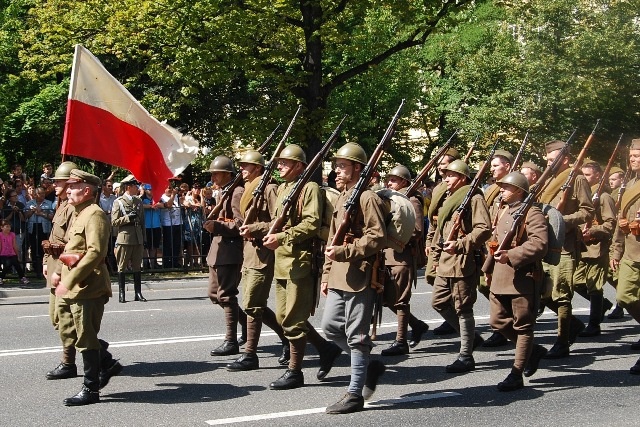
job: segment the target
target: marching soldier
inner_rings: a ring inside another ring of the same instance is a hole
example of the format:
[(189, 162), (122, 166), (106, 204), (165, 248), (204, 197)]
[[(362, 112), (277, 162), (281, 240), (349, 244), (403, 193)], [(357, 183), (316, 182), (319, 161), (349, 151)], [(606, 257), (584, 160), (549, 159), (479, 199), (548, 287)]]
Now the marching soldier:
[[(444, 180), (445, 170), (452, 161), (460, 159), (460, 153), (454, 148), (449, 148), (440, 160), (437, 167), (438, 172), (442, 180), (435, 186), (432, 192), (432, 197), (428, 212), (428, 220), (431, 225), (436, 219), (437, 211), (446, 197), (447, 190), (447, 186)], [(426, 243), (427, 259), (427, 265), (425, 271), (426, 282), (433, 285), (435, 278), (435, 267), (433, 263), (433, 254), (430, 249), (434, 242), (431, 240), (433, 236), (427, 235)], [(433, 330), (434, 335), (444, 335), (456, 333), (456, 329), (445, 321)], [(420, 337), (416, 340), (413, 336), (409, 344), (412, 348), (418, 345)]]
[[(498, 391), (512, 391), (524, 387), (523, 375), (530, 376), (534, 374), (542, 357), (546, 354), (547, 350), (539, 345), (534, 346), (534, 328), (542, 278), (542, 259), (547, 251), (548, 235), (546, 221), (539, 207), (533, 206), (529, 210), (525, 220), (521, 225), (510, 248), (490, 254), (494, 259), (493, 270), (487, 276), (490, 287), (490, 323), (492, 328), (516, 345), (513, 367), (506, 379), (497, 385)], [(514, 220), (514, 214), (520, 207), (529, 190), (529, 185), (525, 176), (517, 172), (511, 172), (497, 182), (501, 189), (502, 208), (497, 212), (498, 219), (492, 235), (500, 245), (504, 237), (510, 230)]]
[[(514, 159), (513, 155), (505, 150), (496, 150), (493, 157), (490, 162), (490, 170), (494, 183), (487, 188), (484, 193), (485, 200), (489, 208), (492, 227), (495, 226), (499, 210), (502, 205), (501, 192), (501, 186), (497, 183), (506, 176), (509, 172), (513, 163)], [(509, 342), (501, 333), (495, 332), (484, 342), (482, 347), (497, 347), (505, 345)], [(489, 300), (490, 295), (489, 286), (482, 276), (478, 290)]]
[[(623, 195), (612, 245), (610, 265), (613, 270), (618, 272), (618, 285), (616, 289), (616, 300), (621, 307), (627, 310), (634, 319), (640, 323), (640, 241), (639, 237), (640, 221), (640, 180), (638, 174), (640, 170), (640, 138), (631, 140), (629, 152), (629, 166), (632, 172), (632, 177), (627, 184), (626, 190)], [(640, 375), (640, 358), (630, 370), (631, 374)], [(640, 349), (640, 340), (631, 346), (634, 350)]]
[[(423, 203), (421, 195), (415, 194), (409, 198), (416, 212), (415, 227), (410, 243), (406, 245), (402, 253), (390, 248), (384, 249), (384, 259), (391, 281), (388, 285), (393, 287), (393, 294), (395, 301), (386, 301), (387, 306), (396, 314), (398, 324), (396, 337), (393, 343), (387, 348), (381, 351), (381, 355), (386, 356), (404, 355), (409, 353), (409, 345), (407, 339), (407, 328), (411, 325), (412, 333), (412, 338), (420, 336), (428, 331), (429, 326), (410, 313), (411, 286), (417, 280), (416, 255), (416, 250), (422, 250), (422, 243), (424, 239)], [(411, 183), (411, 173), (404, 165), (397, 165), (389, 173), (387, 187), (404, 194)]]
[(455, 160), (445, 168), (446, 198), (437, 211), (437, 220), (430, 224), (429, 234), (433, 238), (427, 240), (432, 242), (431, 249), (436, 267), (436, 274), (432, 298), (432, 306), (444, 319), (460, 333), (461, 339), (460, 354), (454, 362), (446, 367), (448, 373), (463, 373), (475, 369), (475, 363), (472, 352), (483, 341), (479, 334), (475, 334), (475, 322), (473, 312), (473, 306), (477, 298), (477, 290), (480, 275), (482, 247), (491, 236), (491, 223), (488, 210), (481, 191), (473, 195), (468, 213), (461, 220), (460, 236), (455, 240), (446, 240), (456, 220), (454, 213), (461, 203), (470, 189), (468, 183), (471, 174), (468, 167), (462, 160)]
[[(609, 185), (611, 189), (611, 196), (615, 202), (617, 201), (621, 185), (624, 179), (625, 171), (615, 165), (610, 169), (610, 173), (608, 179)], [(624, 311), (616, 302), (613, 308), (607, 317), (608, 319), (615, 320), (624, 318)], [(613, 271), (609, 265), (607, 278), (609, 283), (613, 286), (614, 289), (617, 288), (618, 279), (618, 275), (617, 271)]]
[[(370, 351), (373, 345), (368, 334), (373, 313), (376, 290), (371, 287), (372, 277), (376, 256), (384, 247), (386, 239), (384, 218), (386, 209), (378, 196), (373, 191), (365, 190), (359, 199), (359, 210), (349, 232), (353, 235), (341, 246), (327, 246), (321, 289), (322, 293), (327, 297), (322, 322), (322, 327), (326, 335), (351, 357), (351, 380), (346, 395), (336, 403), (326, 408), (326, 412), (330, 414), (352, 413), (363, 409), (365, 397), (369, 398), (375, 390), (379, 376), (385, 371), (385, 366), (379, 361), (369, 361)], [(336, 181), (343, 186), (343, 190), (336, 203), (337, 209), (331, 222), (329, 238), (330, 243), (345, 212), (344, 204), (350, 196), (363, 168), (367, 163), (367, 157), (362, 147), (353, 143), (347, 143), (338, 150), (335, 157), (337, 174)]]
[(538, 180), (542, 174), (540, 167), (534, 163), (529, 161), (527, 161), (522, 164), (520, 172), (527, 178), (528, 183), (530, 187), (537, 183)]
[[(582, 230), (582, 239), (585, 245), (581, 253), (579, 262), (574, 275), (574, 287), (579, 294), (590, 301), (590, 312), (588, 326), (578, 335), (582, 337), (591, 337), (600, 335), (601, 331), (600, 326), (604, 313), (612, 307), (612, 303), (604, 298), (603, 289), (607, 277), (609, 266), (609, 254), (610, 244), (616, 221), (615, 202), (608, 192), (608, 188), (604, 187), (599, 197), (599, 201), (593, 222), (584, 226)], [(596, 194), (603, 171), (598, 163), (588, 160), (582, 165), (582, 172), (591, 188), (591, 193)]]
[[(263, 322), (275, 331), (282, 341), (283, 345), (283, 354), (279, 360), (279, 364), (286, 364), (289, 360), (289, 343), (276, 319), (275, 313), (266, 306), (273, 278), (274, 260), (274, 255), (272, 251), (261, 244), (262, 239), (266, 234), (276, 206), (276, 196), (277, 186), (274, 182), (266, 186), (264, 197), (265, 202), (258, 213), (256, 221), (251, 224), (240, 226), (240, 234), (244, 239), (244, 255), (242, 267), (242, 275), (243, 307), (247, 317), (247, 339), (243, 353), (236, 361), (226, 366), (229, 371), (242, 371), (258, 369), (259, 365), (257, 354), (257, 348)], [(264, 158), (259, 152), (250, 150), (244, 154), (239, 163), (240, 169), (245, 182), (244, 191), (240, 200), (240, 211), (245, 219), (247, 212), (253, 201), (253, 192), (260, 182), (264, 169)]]
[(138, 196), (139, 192), (138, 187), (141, 183), (132, 175), (128, 175), (121, 183), (121, 187), (124, 191), (122, 195), (115, 200), (111, 210), (111, 225), (118, 230), (115, 246), (115, 253), (117, 264), (119, 291), (119, 303), (125, 303), (125, 282), (126, 270), (130, 267), (133, 272), (135, 301), (147, 302), (141, 293), (141, 271), (145, 230), (145, 219), (142, 200)]
[[(312, 277), (312, 240), (316, 236), (321, 225), (323, 202), (318, 184), (309, 181), (304, 188), (282, 231), (275, 234), (267, 234), (263, 239), (264, 246), (275, 251), (274, 277), (276, 281), (276, 317), (290, 343), (290, 359), (287, 371), (278, 379), (270, 384), (271, 389), (278, 390), (298, 388), (304, 386), (304, 377), (301, 369), (307, 340), (318, 349), (320, 360), (320, 368), (316, 375), (319, 380), (324, 379), (332, 367), (335, 360), (341, 352), (340, 347), (323, 339), (308, 321), (314, 302), (314, 281)], [(307, 164), (305, 152), (298, 146), (291, 144), (284, 148), (277, 159), (280, 176), (285, 182), (278, 187), (274, 218), (278, 217), (283, 205), (283, 200), (290, 194), (297, 179), (303, 172)]]
[[(205, 221), (202, 227), (213, 236), (207, 259), (209, 267), (209, 281), (208, 296), (213, 304), (221, 306), (224, 311), (226, 332), (224, 342), (210, 352), (212, 356), (219, 356), (234, 355), (239, 353), (239, 344), (237, 336), (237, 330), (240, 314), (237, 297), (243, 259), (243, 241), (239, 233), (239, 229), (243, 222), (242, 215), (240, 211), (240, 202), (244, 190), (242, 186), (237, 186), (226, 200), (218, 218)], [(235, 169), (232, 161), (229, 157), (221, 155), (214, 158), (210, 165), (211, 181), (221, 189), (230, 183), (235, 175)]]
[[(544, 269), (553, 282), (552, 296), (542, 302), (558, 315), (557, 341), (545, 357), (551, 359), (563, 358), (569, 356), (569, 347), (585, 326), (579, 319), (572, 315), (573, 279), (578, 253), (578, 240), (581, 233), (580, 227), (592, 220), (594, 210), (591, 200), (589, 185), (584, 176), (578, 175), (575, 180), (573, 187), (566, 190), (572, 192), (569, 201), (561, 210), (566, 227), (565, 239), (558, 266), (544, 263)], [(562, 188), (565, 183), (570, 172), (570, 157), (566, 155), (556, 173), (552, 178), (540, 197), (541, 202), (557, 207), (562, 197)], [(560, 153), (565, 143), (558, 140), (546, 142), (547, 164), (549, 167)]]
[[(111, 375), (116, 375), (122, 368), (116, 361), (110, 368), (115, 369), (109, 372), (101, 371), (101, 361), (105, 364), (105, 355), (101, 353), (101, 344), (97, 336), (99, 332), (105, 305), (112, 295), (110, 281), (105, 259), (107, 255), (110, 225), (106, 215), (95, 201), (98, 188), (101, 182), (96, 176), (78, 169), (73, 169), (67, 182), (67, 193), (68, 203), (73, 206), (74, 211), (67, 230), (67, 243), (59, 259), (64, 265), (61, 269), (61, 276), (56, 272), (52, 273), (51, 280), (55, 287), (60, 327), (59, 332), (63, 342), (72, 342), (83, 357), (84, 375), (83, 387), (79, 393), (62, 401), (67, 406), (80, 406), (99, 402), (99, 390), (106, 385)], [(68, 327), (62, 325), (73, 325)]]

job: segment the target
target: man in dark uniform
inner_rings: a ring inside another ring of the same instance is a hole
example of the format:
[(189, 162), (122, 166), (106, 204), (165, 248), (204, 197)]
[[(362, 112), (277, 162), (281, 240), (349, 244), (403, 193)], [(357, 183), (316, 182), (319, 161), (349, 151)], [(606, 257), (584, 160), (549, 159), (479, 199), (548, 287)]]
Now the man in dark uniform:
[[(584, 176), (578, 174), (572, 187), (568, 189), (571, 193), (566, 206), (561, 206), (560, 210), (566, 225), (565, 239), (558, 266), (544, 263), (545, 270), (553, 282), (553, 288), (551, 297), (544, 300), (544, 305), (558, 314), (558, 322), (557, 341), (545, 357), (551, 359), (569, 357), (569, 347), (585, 326), (579, 319), (572, 315), (573, 280), (578, 254), (578, 240), (581, 226), (592, 221), (594, 210), (591, 200), (589, 185)], [(540, 201), (557, 208), (563, 195), (562, 188), (570, 172), (570, 161), (569, 156), (565, 156), (555, 175), (546, 187), (540, 197)], [(564, 141), (554, 140), (545, 144), (548, 167), (559, 156), (564, 145)]]
[[(539, 361), (546, 353), (546, 349), (540, 345), (534, 346), (533, 339), (540, 285), (542, 277), (542, 266), (541, 261), (547, 251), (548, 237), (546, 221), (539, 207), (531, 206), (512, 243), (507, 249), (490, 254), (493, 258), (492, 269), (485, 268), (490, 289), (490, 323), (492, 328), (516, 345), (514, 362), (510, 374), (497, 385), (498, 391), (511, 391), (524, 387), (523, 374), (530, 377), (536, 371)], [(505, 235), (509, 232), (514, 221), (514, 215), (521, 207), (529, 187), (526, 177), (518, 172), (511, 172), (496, 182), (501, 188), (502, 203), (493, 236), (500, 246)]]
[[(330, 414), (352, 413), (363, 409), (365, 398), (369, 398), (375, 390), (378, 378), (386, 369), (380, 361), (369, 361), (372, 344), (369, 334), (376, 293), (371, 284), (376, 255), (383, 249), (386, 242), (386, 229), (384, 219), (388, 212), (379, 197), (372, 190), (365, 190), (360, 197), (358, 211), (349, 231), (353, 235), (340, 246), (327, 246), (325, 251), (326, 255), (321, 287), (321, 291), (327, 298), (323, 315), (322, 326), (327, 336), (351, 356), (351, 380), (346, 395), (336, 403), (326, 408), (326, 412)], [(333, 237), (345, 214), (345, 203), (351, 195), (362, 170), (367, 163), (367, 157), (362, 147), (354, 143), (347, 143), (338, 150), (335, 157), (338, 187), (344, 188), (336, 203), (337, 209), (331, 222), (328, 242), (332, 241)]]
[[(224, 343), (210, 351), (212, 356), (221, 356), (239, 354), (237, 331), (240, 312), (237, 297), (243, 259), (243, 240), (239, 233), (239, 227), (244, 223), (240, 209), (240, 200), (244, 190), (242, 186), (237, 186), (226, 200), (217, 218), (206, 220), (203, 226), (213, 237), (207, 259), (209, 267), (209, 285), (208, 294), (212, 303), (221, 306), (224, 311), (226, 331)], [(235, 169), (232, 161), (229, 157), (221, 155), (214, 158), (210, 165), (211, 179), (219, 188), (223, 188), (230, 183), (235, 175)]]
[(464, 217), (460, 219), (460, 233), (454, 240), (449, 240), (451, 230), (456, 222), (456, 211), (470, 189), (467, 183), (470, 178), (469, 167), (461, 160), (457, 160), (446, 166), (444, 180), (447, 186), (447, 193), (443, 203), (436, 205), (437, 213), (437, 220), (430, 224), (429, 234), (433, 236), (431, 249), (436, 267), (436, 271), (432, 299), (432, 306), (444, 319), (460, 333), (461, 339), (460, 354), (454, 362), (446, 367), (448, 373), (463, 373), (475, 369), (475, 362), (472, 352), (483, 340), (475, 331), (475, 321), (473, 313), (473, 306), (477, 298), (477, 288), (481, 271), (480, 259), (482, 247), (491, 236), (491, 223), (488, 210), (481, 190), (472, 196), (470, 206)]
[[(287, 371), (278, 379), (270, 384), (270, 388), (278, 390), (298, 388), (304, 386), (304, 377), (301, 369), (307, 340), (318, 349), (320, 360), (320, 368), (316, 376), (321, 380), (328, 374), (335, 360), (341, 352), (340, 348), (322, 338), (308, 320), (313, 307), (314, 293), (314, 285), (312, 275), (312, 244), (320, 229), (324, 202), (317, 183), (309, 181), (305, 186), (282, 231), (274, 234), (267, 234), (263, 240), (264, 246), (275, 251), (274, 277), (276, 281), (276, 316), (290, 344), (290, 359)], [(279, 173), (284, 182), (278, 188), (277, 194), (275, 218), (279, 216), (283, 205), (283, 201), (291, 192), (298, 178), (304, 170), (307, 164), (305, 153), (298, 145), (290, 144), (282, 150), (277, 160)]]
[[(588, 325), (578, 336), (583, 337), (592, 337), (600, 335), (601, 331), (600, 325), (605, 312), (612, 308), (612, 303), (604, 298), (603, 288), (606, 280), (609, 268), (609, 254), (610, 244), (615, 227), (616, 217), (615, 202), (609, 193), (608, 185), (605, 184), (599, 197), (596, 207), (594, 221), (582, 227), (582, 239), (584, 246), (573, 278), (576, 292), (590, 301), (590, 312)], [(591, 188), (591, 194), (595, 196), (603, 172), (599, 164), (587, 158), (582, 167), (582, 172)]]
[[(417, 279), (416, 256), (415, 250), (422, 245), (417, 242), (424, 239), (423, 200), (421, 194), (417, 193), (409, 197), (415, 211), (415, 226), (412, 238), (401, 253), (388, 246), (384, 251), (385, 266), (389, 272), (391, 283), (387, 284), (393, 287), (394, 292), (389, 293), (396, 301), (385, 301), (397, 317), (398, 326), (395, 341), (387, 348), (381, 351), (381, 355), (385, 356), (404, 355), (409, 353), (409, 345), (407, 339), (408, 325), (414, 331), (412, 336), (422, 335), (429, 329), (428, 325), (411, 314), (410, 309), (411, 287)], [(387, 175), (387, 188), (404, 194), (411, 183), (411, 175), (409, 169), (402, 165), (396, 165)]]
[[(277, 183), (268, 183), (264, 192), (264, 203), (259, 208), (255, 222), (248, 224), (244, 223), (240, 228), (240, 233), (244, 240), (244, 255), (242, 269), (242, 287), (243, 297), (242, 301), (244, 310), (247, 315), (247, 339), (243, 353), (236, 361), (226, 366), (229, 371), (242, 371), (258, 369), (259, 365), (257, 353), (257, 348), (263, 323), (275, 331), (282, 341), (283, 345), (283, 355), (279, 360), (280, 365), (289, 362), (289, 343), (276, 319), (275, 313), (267, 306), (267, 302), (273, 278), (274, 260), (274, 252), (261, 244), (262, 239), (266, 234), (276, 208), (276, 201)], [(253, 192), (260, 183), (264, 170), (264, 157), (257, 151), (249, 150), (242, 157), (239, 163), (240, 168), (245, 184), (244, 191), (240, 200), (240, 212), (246, 220), (247, 213), (253, 202)]]
[[(629, 150), (629, 166), (632, 172), (631, 178), (623, 195), (618, 216), (618, 222), (614, 234), (613, 243), (611, 247), (611, 256), (610, 265), (613, 270), (618, 272), (618, 285), (616, 289), (616, 300), (621, 307), (627, 310), (636, 322), (640, 323), (640, 241), (639, 237), (640, 231), (640, 138), (632, 140)], [(630, 370), (631, 374), (640, 375), (640, 358)], [(640, 350), (640, 340), (630, 346), (634, 350)]]
[[(498, 182), (508, 174), (512, 166), (514, 159), (513, 155), (509, 152), (505, 150), (496, 150), (493, 157), (490, 162), (490, 170), (492, 177), (494, 183), (487, 188), (484, 193), (485, 200), (489, 209), (492, 227), (496, 224), (498, 213), (502, 205), (502, 200), (500, 196), (501, 192), (501, 188)], [(499, 347), (507, 344), (508, 340), (500, 333), (494, 332), (488, 339), (484, 341), (483, 347)], [(478, 288), (479, 292), (489, 300), (490, 296), (489, 287), (484, 278), (485, 277), (481, 277), (480, 284)]]
[[(61, 339), (65, 342), (70, 341), (75, 342), (75, 348), (82, 353), (84, 368), (84, 376), (83, 387), (79, 393), (62, 401), (67, 406), (80, 406), (99, 402), (99, 391), (103, 381), (100, 374), (101, 362), (101, 346), (98, 337), (105, 305), (112, 295), (109, 276), (105, 261), (107, 253), (110, 225), (105, 213), (95, 202), (98, 188), (101, 182), (96, 176), (78, 169), (72, 169), (67, 189), (68, 203), (75, 208), (67, 233), (67, 241), (64, 251), (59, 260), (64, 263), (60, 275), (52, 273), (52, 281), (56, 286)], [(73, 323), (73, 328), (62, 327)]]
[(145, 230), (145, 219), (142, 200), (138, 196), (139, 192), (138, 187), (141, 183), (133, 175), (129, 175), (120, 182), (124, 193), (115, 200), (111, 212), (111, 223), (118, 231), (115, 247), (115, 253), (117, 264), (119, 291), (119, 303), (125, 303), (125, 282), (126, 270), (130, 267), (133, 272), (135, 297), (135, 301), (147, 302), (141, 293), (141, 271)]

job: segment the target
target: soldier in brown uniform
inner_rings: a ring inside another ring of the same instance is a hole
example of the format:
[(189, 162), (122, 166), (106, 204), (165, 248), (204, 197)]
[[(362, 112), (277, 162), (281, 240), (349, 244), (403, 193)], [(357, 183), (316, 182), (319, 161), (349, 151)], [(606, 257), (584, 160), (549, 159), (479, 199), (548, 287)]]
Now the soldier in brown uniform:
[(481, 191), (477, 191), (471, 198), (470, 208), (461, 220), (460, 232), (456, 240), (446, 240), (455, 223), (456, 211), (470, 189), (467, 183), (470, 177), (469, 167), (462, 161), (456, 160), (447, 166), (444, 180), (447, 186), (447, 195), (443, 203), (437, 205), (437, 220), (429, 225), (429, 234), (436, 265), (436, 278), (434, 284), (432, 299), (432, 306), (444, 319), (460, 333), (461, 339), (460, 354), (454, 362), (446, 367), (447, 372), (454, 373), (468, 372), (476, 368), (472, 353), (474, 348), (482, 343), (482, 339), (475, 331), (475, 322), (473, 312), (473, 306), (477, 298), (477, 288), (481, 271), (482, 247), (491, 235), (491, 223), (488, 210)]
[[(386, 229), (384, 219), (388, 212), (379, 197), (373, 191), (365, 190), (359, 198), (358, 211), (349, 231), (350, 235), (342, 246), (327, 246), (321, 289), (322, 293), (327, 297), (322, 322), (322, 327), (327, 337), (336, 343), (351, 356), (351, 380), (346, 395), (336, 403), (326, 408), (328, 414), (338, 414), (355, 412), (364, 409), (364, 398), (369, 398), (375, 390), (378, 378), (386, 369), (380, 361), (369, 361), (370, 351), (373, 346), (369, 334), (376, 292), (371, 286), (373, 267), (378, 252), (383, 249), (386, 241)], [(349, 198), (364, 166), (367, 164), (367, 156), (360, 145), (348, 142), (338, 150), (335, 157), (337, 174), (336, 181), (345, 186), (336, 203), (328, 240), (330, 243), (345, 213), (344, 204)]]
[[(442, 180), (433, 188), (431, 201), (429, 206), (427, 218), (429, 223), (433, 223), (437, 214), (437, 210), (446, 196), (447, 190), (447, 186), (444, 180), (445, 169), (452, 161), (460, 159), (460, 153), (454, 148), (449, 148), (438, 164), (437, 169)], [(427, 253), (427, 265), (425, 270), (426, 282), (433, 285), (435, 278), (435, 267), (433, 263), (433, 253), (430, 249), (434, 242), (431, 240), (433, 236), (428, 235), (425, 244), (425, 249)], [(456, 329), (445, 321), (433, 330), (434, 335), (444, 335), (456, 333)], [(420, 340), (420, 336), (416, 338), (412, 336), (412, 341), (409, 342), (410, 347), (416, 347)]]
[[(274, 260), (273, 251), (261, 245), (262, 239), (266, 234), (276, 208), (276, 198), (277, 184), (269, 183), (265, 189), (264, 199), (265, 203), (261, 206), (254, 223), (242, 225), (239, 232), (244, 239), (244, 255), (242, 267), (242, 288), (243, 296), (242, 301), (244, 310), (247, 315), (247, 339), (243, 353), (236, 361), (226, 366), (229, 371), (242, 371), (258, 369), (259, 363), (256, 352), (263, 322), (275, 331), (282, 341), (283, 345), (283, 355), (279, 360), (279, 364), (288, 363), (289, 359), (289, 343), (276, 319), (275, 313), (266, 306), (273, 278)], [(240, 211), (244, 218), (253, 202), (253, 192), (261, 181), (264, 170), (264, 157), (257, 151), (250, 150), (243, 155), (239, 163), (245, 186), (240, 202)]]
[[(616, 221), (615, 203), (609, 192), (608, 186), (605, 185), (599, 199), (593, 222), (582, 227), (582, 239), (585, 245), (580, 257), (573, 279), (576, 292), (590, 301), (590, 312), (588, 326), (578, 335), (582, 337), (591, 337), (600, 335), (601, 331), (600, 326), (604, 313), (612, 307), (612, 303), (604, 299), (603, 288), (607, 277), (609, 266), (609, 256), (610, 244)], [(585, 160), (581, 170), (591, 188), (592, 195), (597, 191), (602, 174), (602, 170), (599, 164), (591, 160)]]
[(527, 161), (522, 164), (520, 171), (527, 179), (529, 186), (533, 186), (538, 180), (542, 174), (541, 169), (534, 162)]
[[(610, 173), (608, 178), (609, 186), (611, 190), (611, 196), (616, 204), (619, 197), (619, 192), (626, 172), (619, 167), (614, 166), (610, 169)], [(615, 320), (624, 318), (624, 310), (616, 302), (613, 308), (607, 317), (608, 319)], [(609, 265), (608, 271), (607, 280), (614, 288), (617, 288), (618, 279), (618, 275), (617, 271), (613, 271)], [(618, 214), (616, 210), (616, 218)]]
[[(239, 233), (239, 227), (244, 223), (240, 209), (240, 202), (243, 192), (243, 186), (237, 186), (226, 200), (218, 218), (205, 221), (202, 227), (213, 236), (209, 252), (206, 259), (209, 269), (209, 284), (208, 295), (212, 303), (221, 306), (224, 311), (226, 331), (224, 343), (210, 351), (212, 356), (221, 356), (239, 354), (237, 331), (240, 311), (237, 297), (243, 259), (243, 240)], [(214, 158), (210, 165), (211, 181), (221, 189), (230, 183), (235, 174), (235, 169), (232, 161), (229, 157), (221, 155)]]
[[(54, 272), (51, 276), (52, 283), (56, 286), (57, 303), (60, 325), (60, 334), (63, 342), (74, 342), (76, 349), (82, 353), (84, 368), (84, 381), (82, 389), (78, 394), (63, 401), (66, 406), (74, 406), (85, 405), (99, 402), (99, 390), (102, 386), (100, 344), (98, 337), (105, 305), (112, 295), (109, 276), (105, 261), (107, 255), (110, 225), (106, 215), (95, 201), (100, 180), (97, 176), (73, 168), (68, 182), (67, 193), (68, 203), (75, 208), (66, 234), (67, 242), (63, 253), (58, 259), (65, 264), (61, 269), (61, 276)], [(73, 324), (74, 328), (63, 328), (62, 324)]]
[[(610, 265), (613, 270), (618, 272), (618, 285), (616, 289), (616, 298), (619, 305), (627, 311), (640, 324), (640, 212), (640, 138), (631, 140), (629, 152), (629, 163), (632, 173), (632, 177), (627, 184), (626, 190), (623, 195), (612, 245)], [(630, 370), (631, 374), (640, 375), (640, 358)], [(640, 340), (632, 345), (632, 349), (636, 350), (640, 349)]]
[[(421, 194), (415, 194), (409, 198), (414, 208), (416, 215), (413, 236), (402, 252), (389, 248), (384, 249), (384, 260), (391, 281), (388, 285), (392, 286), (394, 290), (392, 294), (395, 300), (386, 302), (391, 310), (397, 315), (398, 326), (395, 341), (387, 348), (381, 351), (381, 355), (386, 356), (402, 355), (410, 353), (407, 338), (408, 325), (412, 327), (412, 337), (422, 336), (429, 329), (428, 325), (411, 314), (410, 310), (411, 288), (417, 279), (416, 256), (416, 250), (422, 250), (422, 243), (418, 241), (424, 240), (423, 201)], [(402, 165), (396, 165), (387, 175), (387, 187), (404, 194), (411, 183), (411, 175), (409, 169)]]
[[(565, 239), (558, 265), (544, 264), (544, 268), (554, 284), (551, 297), (542, 302), (558, 315), (558, 322), (557, 341), (545, 357), (550, 359), (561, 358), (569, 356), (569, 347), (585, 326), (579, 319), (572, 315), (573, 277), (577, 262), (578, 255), (578, 244), (581, 233), (581, 226), (592, 221), (594, 210), (591, 200), (589, 185), (584, 176), (577, 175), (572, 188), (566, 190), (571, 192), (567, 204), (560, 210), (566, 225)], [(548, 184), (540, 197), (541, 202), (557, 208), (563, 194), (561, 189), (570, 173), (570, 156), (565, 156), (555, 175)], [(547, 163), (549, 167), (560, 153), (564, 145), (564, 141), (554, 140), (546, 143)]]
[[(508, 174), (514, 161), (513, 155), (505, 150), (496, 150), (493, 157), (490, 162), (490, 171), (492, 175), (493, 183), (484, 192), (485, 200), (489, 209), (492, 226), (495, 226), (498, 213), (502, 205), (501, 192), (501, 186), (497, 183)], [(484, 342), (482, 347), (497, 347), (505, 345), (509, 342), (501, 333), (495, 332)], [(478, 289), (489, 301), (489, 287), (482, 276)]]
[[(276, 281), (276, 317), (290, 343), (290, 359), (287, 371), (278, 379), (270, 384), (270, 388), (278, 390), (297, 388), (304, 385), (304, 377), (301, 369), (307, 340), (317, 349), (320, 357), (320, 368), (316, 376), (321, 380), (328, 374), (335, 360), (341, 352), (340, 348), (322, 338), (308, 320), (313, 307), (314, 295), (314, 282), (312, 276), (312, 258), (313, 240), (318, 234), (320, 228), (324, 201), (321, 196), (320, 189), (316, 183), (311, 181), (305, 184), (295, 208), (291, 210), (290, 215), (282, 231), (278, 233), (266, 235), (263, 240), (264, 246), (275, 251), (274, 277)], [(295, 144), (290, 144), (282, 150), (278, 158), (278, 169), (281, 177), (285, 182), (278, 187), (274, 218), (279, 216), (284, 200), (292, 191), (296, 181), (307, 165), (306, 156), (303, 150)]]
[(145, 218), (142, 201), (138, 196), (140, 182), (132, 175), (128, 175), (121, 183), (121, 187), (125, 192), (115, 200), (111, 210), (111, 224), (118, 232), (114, 249), (117, 264), (119, 291), (119, 303), (125, 303), (125, 278), (127, 269), (131, 268), (133, 273), (135, 301), (147, 302), (141, 293), (141, 271), (145, 230)]
[[(490, 287), (490, 323), (493, 328), (516, 345), (514, 362), (510, 374), (496, 386), (501, 391), (512, 391), (523, 387), (523, 373), (529, 377), (536, 371), (539, 361), (546, 353), (546, 349), (538, 344), (534, 350), (534, 328), (536, 316), (536, 308), (542, 276), (542, 260), (547, 250), (548, 237), (546, 221), (539, 207), (531, 206), (517, 233), (516, 237), (508, 249), (497, 251), (493, 254), (493, 270), (486, 272)], [(498, 213), (498, 220), (492, 235), (499, 245), (514, 223), (514, 215), (521, 207), (529, 187), (526, 177), (518, 172), (511, 172), (497, 182), (501, 189), (502, 206)]]

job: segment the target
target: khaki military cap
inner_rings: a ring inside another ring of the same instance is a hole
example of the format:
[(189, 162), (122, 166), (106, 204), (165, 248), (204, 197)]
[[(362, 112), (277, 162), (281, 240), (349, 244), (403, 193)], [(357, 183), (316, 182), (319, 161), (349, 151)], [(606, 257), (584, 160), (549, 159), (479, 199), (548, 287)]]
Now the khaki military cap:
[(67, 183), (70, 184), (81, 182), (84, 182), (91, 185), (96, 186), (101, 186), (101, 179), (93, 174), (83, 171), (79, 169), (73, 169), (70, 173), (70, 177)]
[(460, 159), (460, 155), (458, 151), (454, 148), (448, 148), (445, 153), (445, 155), (448, 155), (452, 157), (457, 160), (458, 159)]
[(538, 165), (534, 163), (529, 161), (524, 161), (521, 167), (521, 169), (528, 168), (540, 174), (542, 173), (542, 171)]
[(609, 172), (609, 176), (610, 176), (617, 173), (623, 173), (624, 175), (624, 169), (623, 171), (620, 167), (614, 166), (612, 166)]
[(633, 150), (640, 150), (640, 138), (636, 138), (631, 140), (630, 148), (628, 149)]
[(503, 150), (499, 149), (495, 151), (494, 156), (494, 157), (499, 156), (506, 158), (509, 163), (512, 164), (514, 160), (514, 156), (509, 152), (505, 150)]
[(566, 142), (558, 140), (553, 140), (545, 143), (545, 149), (547, 154), (552, 152), (563, 148)]

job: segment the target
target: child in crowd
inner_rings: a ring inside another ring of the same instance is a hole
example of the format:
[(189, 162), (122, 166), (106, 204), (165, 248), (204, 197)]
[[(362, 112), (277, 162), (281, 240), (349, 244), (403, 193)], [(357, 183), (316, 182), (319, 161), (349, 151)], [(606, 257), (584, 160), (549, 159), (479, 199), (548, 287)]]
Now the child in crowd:
[(10, 222), (6, 220), (1, 220), (0, 245), (0, 263), (2, 267), (2, 271), (0, 273), (0, 285), (3, 285), (4, 279), (7, 272), (13, 267), (21, 278), (20, 281), (23, 285), (29, 284), (29, 280), (25, 276), (24, 271), (18, 260), (18, 250), (15, 233), (11, 232), (11, 226)]

